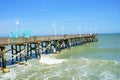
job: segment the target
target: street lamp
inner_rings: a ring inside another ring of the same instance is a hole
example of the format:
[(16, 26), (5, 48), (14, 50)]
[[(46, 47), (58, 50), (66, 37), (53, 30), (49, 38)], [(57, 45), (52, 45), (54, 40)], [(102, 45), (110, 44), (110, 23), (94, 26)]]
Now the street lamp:
[(54, 33), (56, 39), (56, 26), (54, 21), (52, 24), (53, 29), (54, 27)]
[(64, 24), (62, 27), (62, 36), (64, 33), (63, 34), (64, 31)]
[(18, 36), (18, 31), (17, 33), (18, 29), (17, 29), (19, 24), (19, 20), (17, 18), (16, 23), (16, 39)]
[(79, 36), (81, 33), (82, 29), (79, 27), (78, 26), (78, 30)]

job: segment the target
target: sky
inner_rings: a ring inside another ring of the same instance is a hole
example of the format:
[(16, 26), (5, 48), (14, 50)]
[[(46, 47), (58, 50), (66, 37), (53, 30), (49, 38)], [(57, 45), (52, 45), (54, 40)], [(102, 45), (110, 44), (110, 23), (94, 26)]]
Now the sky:
[(88, 33), (120, 33), (120, 0), (0, 0), (0, 36), (9, 36), (11, 31), (12, 32), (16, 30), (16, 29), (21, 32), (21, 36), (25, 30), (27, 30), (31, 31), (31, 34), (34, 35), (54, 35), (56, 31), (56, 34), (76, 34), (81, 33), (79, 34)]

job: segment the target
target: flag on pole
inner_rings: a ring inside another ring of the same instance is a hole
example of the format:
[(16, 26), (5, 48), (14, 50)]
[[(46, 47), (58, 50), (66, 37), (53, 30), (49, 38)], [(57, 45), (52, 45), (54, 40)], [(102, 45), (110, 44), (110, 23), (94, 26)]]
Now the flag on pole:
[(19, 20), (17, 18), (16, 23), (16, 25), (19, 25)]

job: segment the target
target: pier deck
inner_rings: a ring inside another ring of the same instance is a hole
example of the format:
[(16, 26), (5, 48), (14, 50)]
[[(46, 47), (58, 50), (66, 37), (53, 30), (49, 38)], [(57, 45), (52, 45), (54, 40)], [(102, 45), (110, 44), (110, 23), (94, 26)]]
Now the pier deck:
[[(23, 64), (23, 60), (25, 60), (26, 61), (25, 65), (27, 65), (27, 60), (33, 58), (33, 54), (36, 58), (41, 58), (41, 54), (56, 53), (67, 48), (71, 48), (71, 47), (79, 45), (84, 44), (91, 42), (95, 42), (98, 41), (97, 36), (97, 34), (79, 34), (75, 35), (68, 35), (60, 36), (62, 35), (54, 36), (38, 36), (23, 38), (24, 37), (16, 38), (0, 38), (0, 68), (1, 68), (3, 72), (8, 72), (10, 71), (7, 67), (6, 68), (8, 60), (7, 62), (5, 55), (8, 53), (11, 53), (12, 54), (11, 59), (11, 64), (18, 64), (18, 63), (22, 65)], [(6, 50), (6, 46), (10, 46), (10, 49)], [(34, 55), (33, 53), (34, 51)]]

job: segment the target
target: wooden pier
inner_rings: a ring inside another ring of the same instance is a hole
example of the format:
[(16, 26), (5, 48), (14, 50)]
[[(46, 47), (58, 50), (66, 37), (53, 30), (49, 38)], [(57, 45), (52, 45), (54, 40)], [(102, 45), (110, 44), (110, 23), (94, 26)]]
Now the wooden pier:
[[(24, 37), (16, 38), (0, 38), (0, 70), (1, 70), (5, 73), (10, 71), (10, 69), (6, 67), (7, 65), (12, 64), (18, 64), (22, 65), (23, 64), (27, 65), (27, 60), (29, 59), (36, 58), (41, 58), (41, 54), (58, 53), (62, 50), (67, 49), (65, 48), (70, 48), (74, 46), (81, 45), (91, 42), (95, 42), (98, 41), (97, 36), (97, 34), (80, 34), (76, 35), (68, 35), (60, 36), (62, 35), (58, 36), (41, 36), (37, 37), (39, 36), (30, 37), (22, 38)], [(6, 59), (6, 55), (7, 53), (11, 53), (12, 57), (11, 55), (11, 60), (7, 61)], [(10, 49), (6, 50), (6, 48), (8, 45)], [(23, 63), (24, 60), (26, 63)]]

